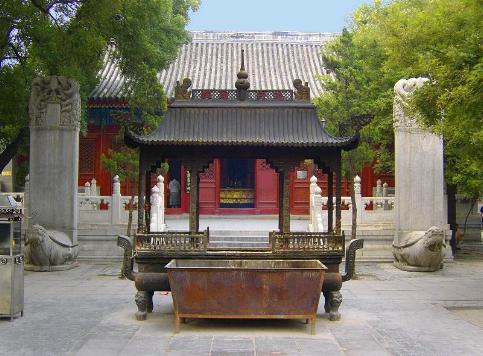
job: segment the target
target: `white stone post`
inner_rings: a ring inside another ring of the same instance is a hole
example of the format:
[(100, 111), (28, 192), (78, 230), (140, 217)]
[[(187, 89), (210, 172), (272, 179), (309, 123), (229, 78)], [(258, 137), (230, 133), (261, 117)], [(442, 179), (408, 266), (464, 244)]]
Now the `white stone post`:
[(382, 193), (382, 197), (387, 197), (387, 193), (388, 183), (386, 182), (383, 183)]
[(150, 208), (150, 232), (162, 232), (166, 230), (166, 226), (164, 218), (165, 209), (164, 208), (164, 178), (161, 174), (157, 178), (157, 182), (155, 186), (151, 189)]
[(376, 197), (381, 197), (382, 195), (382, 182), (379, 178), (376, 183)]
[(364, 207), (362, 203), (361, 184), (361, 179), (357, 174), (354, 178), (354, 189), (355, 199), (357, 210), (357, 223), (360, 224), (362, 223), (362, 213), (365, 207)]
[(323, 204), (322, 196), (322, 192), (321, 188), (317, 186), (314, 191), (313, 200), (313, 209), (314, 213), (313, 215), (312, 226), (313, 232), (323, 232), (322, 210)]
[(84, 191), (86, 196), (90, 196), (91, 194), (91, 186), (90, 182), (86, 182), (84, 185), (85, 187)]
[(97, 192), (96, 178), (92, 178), (90, 187), (91, 195), (95, 196), (100, 195)]
[(120, 180), (118, 175), (115, 175), (113, 178), (112, 202), (111, 209), (111, 223), (114, 224), (120, 224), (121, 222), (121, 211), (122, 213), (121, 204), (121, 197)]
[(314, 230), (313, 223), (315, 220), (314, 216), (315, 212), (314, 207), (314, 201), (315, 188), (317, 188), (317, 178), (316, 176), (312, 176), (311, 178), (310, 176), (310, 181), (309, 208), (309, 215), (310, 213), (308, 231), (313, 232)]

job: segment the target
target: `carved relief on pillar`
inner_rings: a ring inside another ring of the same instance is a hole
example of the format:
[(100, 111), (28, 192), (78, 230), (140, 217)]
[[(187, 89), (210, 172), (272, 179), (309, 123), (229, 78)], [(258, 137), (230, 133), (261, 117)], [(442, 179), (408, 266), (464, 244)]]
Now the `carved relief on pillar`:
[(429, 79), (420, 77), (418, 78), (402, 79), (397, 82), (394, 87), (395, 96), (393, 109), (394, 115), (394, 128), (400, 127), (411, 128), (418, 128), (419, 126), (415, 118), (407, 115), (405, 111), (408, 105), (407, 101), (409, 96), (417, 89), (423, 86)]
[[(54, 126), (79, 128), (81, 104), (79, 90), (79, 84), (77, 81), (60, 76), (49, 76), (45, 77), (38, 77), (33, 80), (32, 85), (32, 91), (29, 102), (29, 112), (31, 119), (31, 126)], [(60, 117), (58, 122), (49, 122), (47, 115), (48, 104), (60, 104)]]

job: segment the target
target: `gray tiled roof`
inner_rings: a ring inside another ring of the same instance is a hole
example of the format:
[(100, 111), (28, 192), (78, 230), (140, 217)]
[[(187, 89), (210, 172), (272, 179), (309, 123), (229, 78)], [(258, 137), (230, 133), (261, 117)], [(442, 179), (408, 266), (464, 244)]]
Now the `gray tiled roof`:
[(338, 147), (348, 149), (355, 147), (358, 141), (358, 137), (335, 137), (327, 133), (322, 123), (317, 116), (315, 108), (311, 103), (289, 102), (212, 102), (208, 101), (204, 102), (181, 101), (173, 103), (167, 111), (163, 120), (156, 130), (145, 136), (130, 134), (132, 140), (140, 145), (217, 145), (313, 147)]
[[(314, 33), (280, 32), (267, 33), (259, 32), (192, 32), (192, 41), (180, 48), (178, 57), (168, 68), (161, 71), (158, 78), (163, 85), (168, 96), (172, 96), (176, 81), (188, 77), (193, 81), (192, 88), (203, 89), (233, 89), (240, 63), (241, 49), (245, 49), (245, 66), (249, 75), (250, 89), (256, 90), (279, 89), (292, 89), (292, 80), (298, 78), (309, 82), (312, 97), (319, 96), (322, 88), (316, 77), (324, 71), (320, 54), (323, 43), (337, 35), (332, 33)], [(109, 98), (122, 97), (121, 86), (124, 81), (120, 74), (115, 62), (106, 54), (106, 65), (101, 73), (102, 81), (91, 94), (90, 98)]]

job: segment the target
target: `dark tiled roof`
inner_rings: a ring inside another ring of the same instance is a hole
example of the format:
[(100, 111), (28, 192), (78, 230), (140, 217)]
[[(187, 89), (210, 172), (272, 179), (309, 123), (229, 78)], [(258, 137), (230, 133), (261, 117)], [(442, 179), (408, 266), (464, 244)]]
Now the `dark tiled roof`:
[[(172, 96), (176, 82), (185, 78), (190, 78), (193, 83), (192, 88), (204, 88), (233, 89), (240, 63), (240, 57), (241, 49), (245, 49), (245, 62), (251, 85), (250, 89), (258, 90), (291, 88), (293, 80), (297, 78), (308, 82), (311, 89), (312, 97), (318, 97), (323, 89), (316, 75), (325, 74), (320, 53), (323, 43), (337, 35), (332, 33), (262, 32), (193, 32), (191, 42), (182, 46), (175, 61), (159, 73), (159, 81), (163, 85), (168, 97)], [(124, 96), (122, 89), (125, 80), (121, 75), (115, 60), (107, 52), (104, 69), (99, 74), (101, 78), (100, 84), (91, 92), (90, 97), (95, 99), (114, 98), (120, 98)]]
[(327, 132), (318, 117), (314, 106), (309, 103), (287, 102), (225, 102), (209, 101), (203, 102), (181, 101), (173, 104), (168, 110), (160, 126), (148, 136), (138, 136), (130, 133), (130, 139), (139, 144), (146, 145), (205, 145), (270, 146), (308, 147), (337, 147), (349, 149), (357, 145), (358, 137), (334, 137)]

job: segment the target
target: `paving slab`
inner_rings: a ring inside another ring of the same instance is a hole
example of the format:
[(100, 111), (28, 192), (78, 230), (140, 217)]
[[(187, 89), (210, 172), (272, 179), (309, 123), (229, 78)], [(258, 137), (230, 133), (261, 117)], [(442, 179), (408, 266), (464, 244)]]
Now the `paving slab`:
[(181, 333), (174, 334), (174, 321), (171, 294), (157, 292), (154, 296), (154, 310), (145, 321), (135, 321), (134, 285), (131, 281), (118, 278), (120, 263), (96, 264), (83, 263), (73, 270), (57, 272), (25, 272), (25, 316), (14, 320), (0, 319), (0, 355), (88, 355), (258, 355), (468, 355), (483, 355), (483, 260), (465, 252), (452, 263), (445, 265), (443, 269), (432, 273), (404, 272), (387, 263), (357, 264), (357, 279), (346, 282), (342, 287), (343, 302), (340, 308), (342, 320), (331, 323), (323, 310), (323, 297), (319, 305), (316, 335), (310, 335), (308, 326), (302, 320), (253, 320), (191, 319), (181, 326)]

